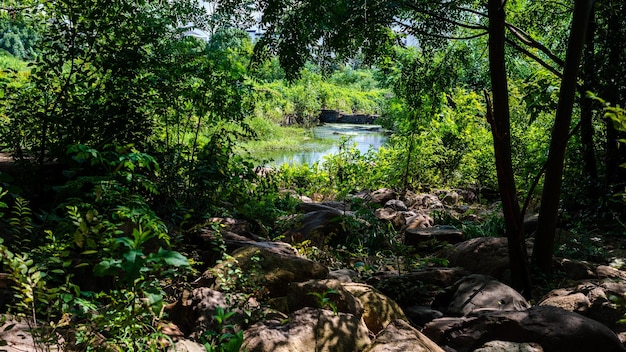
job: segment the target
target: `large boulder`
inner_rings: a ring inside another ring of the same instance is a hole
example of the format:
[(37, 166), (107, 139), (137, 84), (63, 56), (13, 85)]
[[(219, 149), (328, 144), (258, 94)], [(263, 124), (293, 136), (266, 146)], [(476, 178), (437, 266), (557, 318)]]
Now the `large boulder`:
[(308, 240), (313, 245), (321, 247), (331, 239), (344, 238), (346, 234), (345, 229), (343, 225), (344, 219), (347, 215), (340, 211), (335, 209), (323, 209), (309, 212), (292, 218), (290, 227), (283, 235), (290, 243), (300, 243)]
[(343, 288), (352, 294), (355, 298), (359, 300), (364, 308), (362, 316), (365, 323), (371, 332), (375, 334), (379, 332), (391, 322), (399, 319), (406, 320), (407, 319), (402, 309), (398, 304), (369, 285), (358, 283), (344, 283)]
[(400, 200), (396, 199), (392, 199), (388, 201), (384, 204), (385, 209), (386, 208), (390, 208), (397, 211), (406, 211), (409, 209), (408, 208), (404, 202)]
[(233, 278), (231, 272), (238, 268), (244, 275), (249, 284), (262, 286), (270, 297), (286, 296), (288, 285), (293, 282), (300, 282), (312, 279), (325, 279), (328, 275), (328, 268), (321, 264), (300, 256), (287, 253), (285, 251), (270, 247), (248, 246), (234, 251), (231, 257), (222, 261), (212, 268), (206, 271), (196, 283), (200, 286), (207, 286), (218, 290), (224, 285), (228, 285)]
[(239, 296), (227, 298), (225, 294), (207, 287), (201, 287), (190, 291), (185, 291), (181, 299), (174, 303), (166, 306), (166, 310), (168, 317), (183, 334), (183, 336), (191, 336), (197, 338), (205, 331), (217, 328), (215, 317), (218, 308), (222, 308), (225, 311), (231, 311), (236, 313), (228, 323), (242, 322), (245, 314), (238, 306), (243, 306), (244, 302), (238, 302)]
[(407, 194), (405, 203), (409, 204), (411, 209), (419, 210), (424, 209), (442, 209), (444, 208), (443, 204), (437, 196), (432, 194)]
[(377, 219), (388, 222), (392, 225), (394, 229), (399, 230), (404, 227), (405, 227), (406, 223), (406, 219), (402, 211), (397, 211), (392, 208), (388, 208), (380, 208), (376, 209), (374, 214)]
[[(506, 237), (479, 237), (455, 244), (452, 248), (446, 249), (439, 254), (448, 260), (450, 266), (454, 266), (461, 267), (472, 273), (482, 274), (491, 276), (503, 282), (510, 282), (510, 278), (508, 250), (508, 242)], [(527, 247), (529, 255), (531, 254), (531, 244), (527, 242)]]
[(411, 326), (405, 320), (395, 320), (377, 335), (375, 341), (362, 352), (445, 352), (442, 349), (420, 332)]
[(434, 225), (434, 220), (431, 216), (424, 212), (420, 211), (411, 216), (407, 217), (405, 221), (406, 225), (404, 229), (407, 233), (412, 230), (416, 230), (430, 227)]
[(436, 343), (443, 348), (459, 352), (469, 352), (481, 347), (486, 342), (496, 340), (519, 342), (537, 343), (547, 352), (587, 352), (600, 350), (604, 352), (621, 352), (625, 351), (617, 336), (609, 328), (598, 322), (576, 313), (569, 312), (559, 308), (544, 306), (536, 306), (524, 311), (478, 311), (466, 316), (457, 318), (440, 318), (431, 322), (424, 328), (423, 333)]
[(369, 201), (376, 204), (383, 205), (387, 203), (389, 201), (393, 199), (396, 199), (398, 196), (396, 192), (388, 188), (382, 188), (384, 189), (380, 189), (373, 192), (369, 195)]
[(617, 323), (626, 313), (626, 307), (615, 304), (612, 300), (613, 297), (624, 297), (626, 294), (626, 281), (616, 281), (613, 279), (606, 279), (601, 281), (588, 281), (582, 282), (573, 287), (564, 288), (552, 290), (539, 301), (538, 305), (558, 307), (570, 311), (579, 313), (602, 323), (613, 330), (624, 330), (624, 326), (618, 327)]
[(519, 343), (507, 341), (489, 341), (479, 348), (472, 352), (543, 352), (541, 346), (535, 343)]
[(443, 317), (443, 313), (437, 310), (433, 309), (429, 306), (412, 305), (403, 307), (403, 311), (413, 326), (421, 328), (431, 321), (435, 319)]
[(332, 309), (338, 312), (349, 313), (360, 319), (363, 314), (364, 308), (360, 300), (356, 299), (348, 290), (346, 290), (341, 282), (337, 280), (310, 280), (305, 282), (297, 282), (289, 285), (287, 296), (289, 311), (295, 311), (305, 307)]
[(477, 274), (473, 274), (465, 277), (457, 282), (451, 287), (437, 297), (432, 305), (434, 309), (440, 310), (454, 316), (462, 316), (470, 313), (473, 311), (487, 309), (491, 310), (524, 311), (531, 306), (522, 295), (510, 287), (488, 276)]
[(462, 231), (452, 226), (443, 226), (437, 225), (437, 226), (421, 228), (411, 228), (407, 227), (404, 234), (404, 244), (412, 246), (419, 246), (419, 245), (432, 240), (453, 244), (461, 242), (465, 239)]
[(306, 307), (290, 314), (286, 321), (269, 320), (255, 324), (244, 332), (244, 344), (241, 349), (250, 352), (314, 352), (319, 351), (348, 352), (359, 351), (371, 343), (367, 328), (362, 319), (358, 318), (351, 314), (339, 312), (335, 313), (329, 310)]
[(182, 339), (184, 340), (177, 341), (174, 345), (169, 348), (168, 348), (167, 352), (206, 352), (206, 348), (202, 345), (196, 342), (195, 342), (188, 340)]

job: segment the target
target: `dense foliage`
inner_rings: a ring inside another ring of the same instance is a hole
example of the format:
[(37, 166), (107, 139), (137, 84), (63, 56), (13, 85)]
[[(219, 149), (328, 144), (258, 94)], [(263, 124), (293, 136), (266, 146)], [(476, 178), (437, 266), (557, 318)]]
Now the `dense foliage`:
[[(216, 1), (210, 15), (194, 1), (5, 1), (0, 9), (0, 146), (14, 161), (1, 164), (0, 178), (0, 272), (8, 272), (15, 285), (10, 311), (29, 320), (41, 343), (60, 334), (71, 348), (86, 350), (160, 350), (166, 343), (159, 325), (168, 296), (185, 285), (202, 263), (193, 262), (187, 234), (214, 216), (250, 219), (259, 235), (281, 239), (284, 216), (293, 214), (298, 194), (318, 200), (345, 200), (349, 194), (386, 187), (402, 191), (462, 187), (478, 193), (497, 190), (502, 184), (493, 158), (497, 151), (491, 102), (493, 59), (488, 56), (488, 9), (474, 1), (312, 1), (268, 0), (259, 3), (266, 35), (257, 43), (243, 30), (251, 24), (253, 1)], [(615, 0), (597, 4), (585, 50), (565, 162), (562, 225), (582, 229), (602, 218), (623, 219), (624, 169), (624, 111), (625, 87), (619, 74), (625, 66), (624, 36), (623, 4)], [(522, 211), (534, 211), (544, 187), (542, 181), (557, 107), (572, 10), (567, 4), (507, 1), (505, 73), (512, 176)], [(348, 140), (341, 141), (339, 152), (314, 165), (283, 165), (274, 170), (263, 170), (264, 150), (301, 147), (322, 109), (378, 116), (390, 135), (386, 146), (363, 154)], [(406, 254), (395, 230), (377, 221), (369, 205), (352, 204), (367, 221), (345, 223), (346, 243), (326, 243), (323, 249), (304, 242), (298, 245), (303, 254), (325, 256), (333, 246), (362, 258), (386, 253), (395, 258)], [(222, 350), (243, 338), (214, 331), (202, 336), (208, 349)], [(465, 228), (476, 235), (501, 235), (504, 220), (494, 215), (484, 226)], [(209, 36), (203, 41), (188, 35), (190, 29), (204, 29)], [(226, 247), (217, 238), (212, 249), (221, 257)], [(246, 275), (235, 273), (224, 281), (232, 285)], [(456, 226), (470, 226), (450, 217)], [(400, 45), (403, 39), (416, 45)]]

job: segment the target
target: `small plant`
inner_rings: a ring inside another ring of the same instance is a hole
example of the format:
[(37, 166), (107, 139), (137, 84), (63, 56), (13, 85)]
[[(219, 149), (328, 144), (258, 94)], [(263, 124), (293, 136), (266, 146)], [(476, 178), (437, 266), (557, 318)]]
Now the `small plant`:
[(338, 311), (337, 306), (331, 299), (330, 295), (338, 294), (338, 291), (333, 289), (329, 289), (321, 293), (317, 292), (310, 292), (307, 294), (313, 296), (317, 299), (318, 308), (324, 309), (328, 309), (332, 310), (336, 315)]
[(203, 345), (208, 352), (239, 352), (244, 340), (243, 330), (237, 329), (234, 324), (227, 323), (227, 320), (233, 316), (236, 313), (232, 311), (225, 311), (223, 307), (218, 306), (213, 317), (215, 321), (216, 327), (215, 331), (211, 330), (208, 330), (203, 333), (200, 338)]

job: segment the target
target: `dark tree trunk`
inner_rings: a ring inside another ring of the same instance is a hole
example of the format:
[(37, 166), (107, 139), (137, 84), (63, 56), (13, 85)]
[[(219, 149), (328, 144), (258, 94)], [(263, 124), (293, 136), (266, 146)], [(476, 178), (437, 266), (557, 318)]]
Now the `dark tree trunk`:
[(594, 53), (595, 47), (594, 42), (595, 26), (593, 9), (590, 17), (590, 21), (587, 30), (586, 41), (581, 76), (584, 83), (581, 88), (579, 93), (580, 101), (581, 118), (580, 122), (581, 152), (583, 166), (582, 173), (588, 187), (587, 194), (590, 202), (596, 202), (598, 198), (599, 185), (595, 150), (593, 121), (594, 113), (594, 100), (586, 96), (587, 91), (592, 91), (597, 87), (595, 57)]
[(572, 27), (569, 39), (555, 120), (552, 132), (549, 154), (547, 159), (544, 186), (533, 253), (533, 259), (542, 272), (549, 275), (552, 273), (552, 259), (560, 198), (565, 152), (567, 144), (577, 84), (577, 78), (589, 20), (594, 0), (575, 0)]
[(496, 165), (499, 188), (501, 196), (506, 232), (508, 240), (509, 257), (512, 283), (513, 287), (528, 297), (531, 292), (531, 287), (526, 248), (523, 238), (524, 231), (523, 226), (523, 221), (517, 197), (511, 155), (510, 120), (507, 79), (505, 61), (505, 6), (506, 0), (489, 0), (488, 4), (489, 24), (489, 55), (491, 84), (493, 99), (493, 106), (488, 102), (488, 119), (491, 124), (494, 143)]
[[(619, 39), (623, 37), (623, 13), (613, 11), (608, 14), (607, 33), (607, 38), (619, 38), (617, 39), (609, 39), (608, 48), (608, 58), (607, 67), (611, 68), (609, 71), (612, 76), (607, 78), (605, 95), (600, 96), (612, 105), (624, 105), (624, 100), (623, 90), (618, 86), (618, 82), (623, 82), (623, 76), (619, 74), (623, 72), (622, 66), (626, 50), (626, 45), (623, 40)], [(613, 122), (609, 119), (605, 119), (606, 123), (607, 131), (606, 162), (606, 188), (608, 193), (613, 193), (617, 191), (623, 191), (623, 187), (614, 187), (626, 181), (625, 178), (626, 169), (620, 167), (626, 160), (626, 153), (623, 152), (619, 140), (625, 136), (614, 128)], [(612, 8), (612, 10), (618, 10), (618, 8)]]

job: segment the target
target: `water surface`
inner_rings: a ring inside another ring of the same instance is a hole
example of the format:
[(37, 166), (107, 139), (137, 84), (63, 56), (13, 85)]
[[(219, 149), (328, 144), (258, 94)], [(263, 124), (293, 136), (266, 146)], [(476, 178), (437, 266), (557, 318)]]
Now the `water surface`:
[[(264, 158), (273, 160), (267, 165), (275, 167), (286, 163), (294, 165), (303, 164), (313, 165), (316, 162), (321, 162), (325, 156), (338, 153), (340, 144), (343, 138), (349, 138), (347, 145), (351, 147), (356, 143), (356, 147), (362, 154), (366, 153), (369, 149), (377, 150), (386, 143), (387, 137), (381, 126), (377, 125), (349, 124), (341, 123), (327, 123), (320, 126), (317, 126), (312, 129), (313, 135), (313, 140), (307, 143), (307, 147), (314, 147), (314, 151), (293, 152), (281, 151), (272, 152), (262, 156)], [(331, 139), (335, 141), (330, 147), (325, 143), (319, 142), (323, 139)]]

